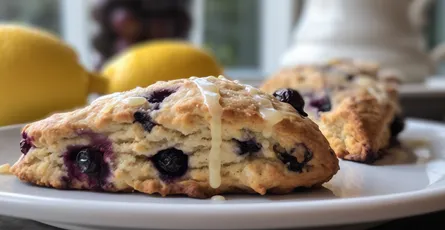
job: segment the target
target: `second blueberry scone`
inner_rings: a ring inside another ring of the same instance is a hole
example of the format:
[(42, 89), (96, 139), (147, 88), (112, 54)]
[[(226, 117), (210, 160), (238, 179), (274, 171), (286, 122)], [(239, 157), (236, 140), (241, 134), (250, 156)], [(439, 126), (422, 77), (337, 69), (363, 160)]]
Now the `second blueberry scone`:
[(281, 102), (257, 89), (222, 78), (209, 77), (184, 79), (166, 82), (159, 82), (146, 88), (139, 88), (126, 92), (113, 94), (99, 98), (87, 107), (66, 113), (55, 114), (43, 120), (24, 126), (20, 145), (23, 155), (12, 168), (12, 172), (22, 180), (39, 185), (63, 189), (78, 189), (116, 192), (137, 190), (144, 193), (165, 195), (174, 194), (185, 194), (191, 197), (207, 197), (228, 192), (287, 193), (298, 187), (311, 187), (328, 181), (339, 169), (337, 158), (315, 123), (301, 115), (289, 104)]
[(398, 101), (397, 87), (400, 79), (391, 72), (383, 69), (374, 63), (355, 60), (340, 59), (319, 65), (303, 65), (293, 68), (283, 69), (266, 81), (261, 88), (266, 92), (273, 93), (278, 97), (284, 97), (280, 94), (286, 94), (286, 88), (297, 90), (305, 98), (304, 109), (319, 126), (321, 130), (338, 156), (343, 159), (366, 163), (372, 163), (381, 156), (385, 149), (404, 127), (404, 123)]

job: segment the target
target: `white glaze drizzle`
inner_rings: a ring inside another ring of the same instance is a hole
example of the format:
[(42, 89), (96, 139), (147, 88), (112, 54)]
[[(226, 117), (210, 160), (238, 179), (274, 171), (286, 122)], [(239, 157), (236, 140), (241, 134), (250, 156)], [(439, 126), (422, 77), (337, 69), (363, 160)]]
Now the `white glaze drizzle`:
[(356, 84), (357, 84), (360, 86), (365, 87), (368, 93), (376, 99), (378, 103), (382, 104), (388, 98), (387, 93), (380, 87), (384, 87), (379, 83), (375, 81), (375, 80), (368, 77), (361, 77), (356, 80)]
[(272, 103), (271, 100), (261, 94), (259, 90), (251, 86), (247, 85), (245, 85), (245, 89), (251, 94), (256, 102), (258, 102), (259, 106), (259, 111), (264, 121), (267, 123), (265, 128), (263, 129), (263, 133), (264, 137), (268, 138), (272, 136), (273, 128), (273, 126), (281, 121), (284, 117), (282, 113), (274, 108)]
[(210, 126), (211, 134), (211, 148), (208, 161), (209, 173), (209, 183), (212, 188), (218, 188), (221, 184), (221, 177), (220, 173), (221, 167), (221, 157), (222, 131), (221, 124), (222, 108), (220, 104), (219, 105), (220, 96), (218, 87), (216, 85), (204, 78), (194, 78), (194, 77), (189, 79), (191, 80), (196, 84), (204, 98), (204, 102), (208, 108), (211, 116)]
[(139, 106), (144, 104), (147, 103), (147, 99), (143, 97), (130, 97), (125, 99), (124, 98), (124, 103), (130, 106)]
[(383, 103), (386, 98), (385, 93), (380, 91), (379, 93), (379, 90), (377, 88), (373, 87), (368, 87), (367, 90), (379, 103)]

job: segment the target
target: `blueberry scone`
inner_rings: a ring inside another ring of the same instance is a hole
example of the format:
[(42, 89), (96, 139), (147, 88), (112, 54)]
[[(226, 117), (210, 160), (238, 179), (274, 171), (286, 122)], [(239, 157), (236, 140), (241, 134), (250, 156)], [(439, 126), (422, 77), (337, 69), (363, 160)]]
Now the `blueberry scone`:
[(372, 163), (382, 155), (390, 144), (404, 128), (404, 121), (398, 101), (398, 95), (397, 88), (400, 82), (400, 77), (392, 72), (381, 68), (377, 65), (369, 62), (341, 59), (318, 65), (303, 65), (281, 70), (266, 81), (261, 88), (265, 91), (272, 94), (281, 100), (296, 94), (301, 95), (304, 99), (298, 105), (303, 112), (307, 112), (310, 118), (318, 124), (320, 129), (329, 141), (331, 146), (339, 158), (365, 163)]
[(298, 187), (310, 187), (319, 185), (329, 180), (339, 169), (337, 158), (315, 123), (303, 116), (290, 103), (284, 103), (257, 89), (222, 78), (208, 77), (184, 79), (157, 83), (146, 88), (137, 88), (130, 91), (103, 96), (86, 107), (67, 113), (55, 114), (45, 119), (25, 126), (22, 133), (21, 150), (23, 154), (11, 170), (20, 179), (34, 184), (62, 189), (77, 189), (116, 192), (126, 192), (137, 191), (150, 194), (158, 193), (163, 196), (173, 194), (185, 194), (191, 197), (203, 198), (224, 193), (287, 193)]

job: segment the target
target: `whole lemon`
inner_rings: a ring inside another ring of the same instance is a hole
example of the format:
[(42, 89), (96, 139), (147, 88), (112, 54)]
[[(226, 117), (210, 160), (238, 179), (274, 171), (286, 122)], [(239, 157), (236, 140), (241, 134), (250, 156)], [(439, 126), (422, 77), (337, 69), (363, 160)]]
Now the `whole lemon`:
[(219, 76), (223, 70), (212, 55), (205, 51), (187, 42), (168, 40), (160, 40), (143, 43), (135, 46), (123, 52), (108, 62), (103, 68), (102, 73), (109, 81), (108, 93), (123, 91), (129, 90), (138, 86), (144, 87), (162, 80), (169, 80), (194, 76), (201, 77), (212, 75)]
[(4, 125), (27, 122), (39, 119), (53, 112), (70, 109), (85, 104), (89, 91), (105, 91), (106, 83), (98, 77), (94, 78), (79, 64), (77, 55), (69, 46), (53, 35), (33, 28), (11, 25), (1, 25), (0, 31), (0, 126)]

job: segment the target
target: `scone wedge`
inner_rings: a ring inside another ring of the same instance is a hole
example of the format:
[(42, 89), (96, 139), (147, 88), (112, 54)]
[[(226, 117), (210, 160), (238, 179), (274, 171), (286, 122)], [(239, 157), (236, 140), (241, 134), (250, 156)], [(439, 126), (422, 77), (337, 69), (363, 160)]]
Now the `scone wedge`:
[(310, 118), (316, 122), (339, 158), (364, 163), (372, 163), (383, 155), (391, 143), (404, 128), (404, 121), (398, 100), (398, 90), (399, 78), (387, 71), (386, 72), (377, 65), (369, 62), (341, 59), (318, 65), (303, 65), (292, 68), (287, 68), (270, 77), (263, 85), (261, 89), (276, 96), (288, 89), (296, 90), (304, 99), (304, 111), (308, 113)]
[(45, 119), (25, 126), (22, 133), (21, 150), (23, 154), (11, 171), (20, 179), (37, 185), (57, 188), (120, 192), (138, 191), (143, 193), (167, 195), (184, 194), (191, 197), (204, 198), (223, 193), (288, 193), (299, 187), (310, 187), (320, 185), (329, 180), (339, 169), (337, 158), (315, 123), (298, 113), (290, 104), (281, 102), (273, 97), (255, 88), (219, 77), (184, 79), (157, 83), (146, 88), (137, 88), (130, 91), (103, 96), (85, 107), (71, 112), (55, 114)]

